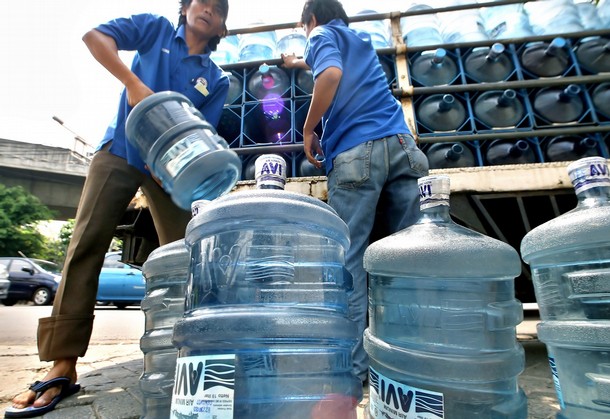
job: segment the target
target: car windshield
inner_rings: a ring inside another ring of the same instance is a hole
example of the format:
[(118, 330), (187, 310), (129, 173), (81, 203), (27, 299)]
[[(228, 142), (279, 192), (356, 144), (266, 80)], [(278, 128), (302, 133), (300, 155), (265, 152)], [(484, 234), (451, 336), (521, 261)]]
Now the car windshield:
[(60, 266), (56, 263), (49, 261), (37, 259), (32, 259), (33, 264), (34, 263), (40, 268), (44, 271), (48, 272), (49, 273), (57, 275), (61, 275), (61, 270)]

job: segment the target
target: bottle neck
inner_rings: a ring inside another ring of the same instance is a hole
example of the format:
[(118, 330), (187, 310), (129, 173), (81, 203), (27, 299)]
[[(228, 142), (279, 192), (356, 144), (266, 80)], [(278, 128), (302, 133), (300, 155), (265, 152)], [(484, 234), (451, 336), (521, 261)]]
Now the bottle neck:
[(263, 189), (270, 190), (268, 189), (279, 190), (284, 190), (284, 187), (279, 186), (271, 184), (262, 184), (257, 186), (257, 189)]
[(577, 190), (576, 194), (578, 201), (577, 207), (590, 207), (604, 205), (610, 205), (610, 186), (597, 186), (599, 187), (594, 187), (584, 190)]
[(420, 218), (418, 222), (420, 224), (433, 222), (434, 223), (452, 222), (450, 214), (450, 209), (449, 202), (443, 200), (443, 203), (439, 203), (433, 206), (427, 206), (422, 204), (420, 207), (421, 213)]

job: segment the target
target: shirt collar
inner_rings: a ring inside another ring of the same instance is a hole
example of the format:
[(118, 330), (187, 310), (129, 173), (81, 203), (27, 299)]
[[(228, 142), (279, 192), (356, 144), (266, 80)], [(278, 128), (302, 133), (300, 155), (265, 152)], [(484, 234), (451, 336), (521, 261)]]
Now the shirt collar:
[[(204, 52), (204, 53), (196, 55), (201, 59), (201, 65), (205, 67), (209, 66), (210, 60), (211, 49), (207, 45)], [(185, 30), (184, 25), (180, 25), (176, 31), (175, 39), (180, 39), (184, 46), (188, 52), (188, 48), (186, 44), (185, 34)]]

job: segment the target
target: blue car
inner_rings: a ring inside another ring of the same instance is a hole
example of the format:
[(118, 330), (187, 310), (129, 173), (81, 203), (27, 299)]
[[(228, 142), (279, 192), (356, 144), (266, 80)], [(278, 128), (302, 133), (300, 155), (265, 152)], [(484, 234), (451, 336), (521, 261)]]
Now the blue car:
[(145, 280), (140, 269), (131, 266), (120, 261), (121, 256), (121, 252), (110, 252), (106, 254), (104, 263), (99, 278), (99, 285), (96, 299), (98, 304), (105, 305), (111, 304), (122, 310), (130, 305), (139, 305), (145, 295), (146, 287)]

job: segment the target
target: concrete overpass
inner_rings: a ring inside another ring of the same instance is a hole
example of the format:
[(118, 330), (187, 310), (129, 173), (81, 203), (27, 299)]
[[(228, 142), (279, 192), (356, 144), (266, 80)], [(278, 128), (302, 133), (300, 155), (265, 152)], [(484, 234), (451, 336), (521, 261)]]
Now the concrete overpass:
[(21, 186), (33, 195), (39, 198), (44, 205), (56, 212), (58, 220), (66, 220), (74, 217), (89, 165), (89, 158), (75, 151), (64, 148), (0, 139), (0, 182), (8, 187)]

